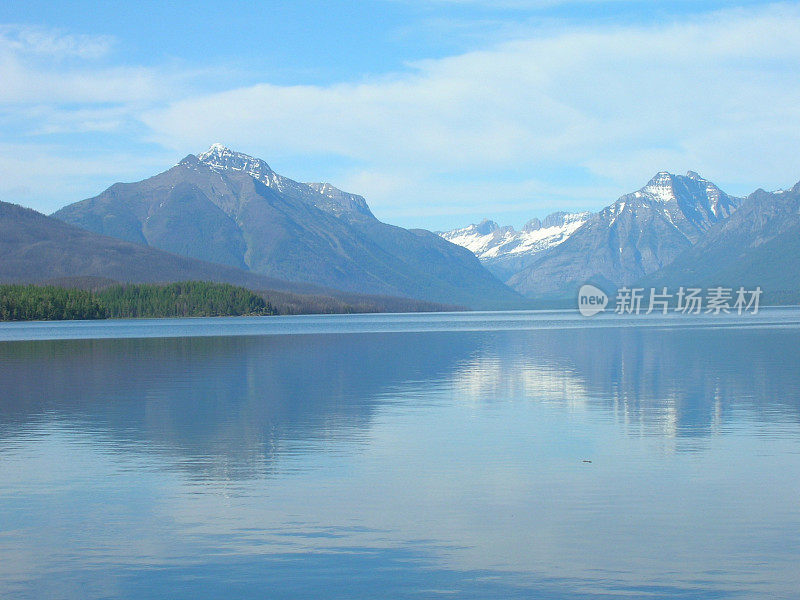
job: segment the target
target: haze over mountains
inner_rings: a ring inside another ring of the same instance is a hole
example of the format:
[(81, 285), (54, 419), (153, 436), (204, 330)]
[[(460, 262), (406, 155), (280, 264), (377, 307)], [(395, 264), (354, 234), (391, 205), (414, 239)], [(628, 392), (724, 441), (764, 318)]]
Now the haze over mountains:
[(199, 156), (189, 155), (169, 170), (140, 182), (113, 185), (100, 195), (62, 208), (53, 217), (96, 233), (198, 259), (284, 280), (305, 282), (351, 292), (399, 296), (476, 307), (518, 306), (521, 298), (483, 268), (473, 254), (425, 230), (408, 230), (382, 223), (374, 217), (363, 198), (322, 183), (303, 184), (277, 174), (264, 161), (215, 144)]

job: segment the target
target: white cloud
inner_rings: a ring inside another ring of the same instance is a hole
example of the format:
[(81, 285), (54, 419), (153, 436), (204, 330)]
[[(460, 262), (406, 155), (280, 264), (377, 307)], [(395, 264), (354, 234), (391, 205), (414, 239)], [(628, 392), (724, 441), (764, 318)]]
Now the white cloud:
[[(365, 195), (381, 217), (403, 216), (407, 225), (413, 215), (475, 213), (491, 216), (507, 211), (596, 208), (639, 186), (657, 170), (695, 170), (740, 194), (757, 186), (782, 187), (800, 177), (800, 36), (800, 5), (778, 4), (761, 8), (732, 10), (655, 25), (574, 27), (560, 23), (529, 31), (527, 37), (447, 58), (410, 63), (405, 71), (333, 85), (279, 85), (265, 83), (206, 94), (192, 92), (200, 71), (108, 65), (113, 40), (34, 30), (0, 28), (0, 125), (21, 129), (29, 137), (98, 131), (159, 144), (175, 159), (218, 141), (262, 157), (291, 177), (302, 177), (292, 166), (313, 163), (338, 165), (310, 177), (326, 177), (339, 186)], [(103, 159), (110, 173), (117, 165), (99, 155), (90, 161), (100, 173)], [(7, 164), (0, 166), (0, 177), (8, 182), (19, 179)], [(55, 160), (55, 150), (41, 153)], [(430, 227), (446, 226), (440, 219)]]
[[(186, 79), (196, 76), (197, 72), (177, 72), (171, 69), (114, 64), (111, 52), (115, 39), (105, 36), (71, 35), (47, 28), (0, 25), (0, 110), (27, 110), (32, 106), (56, 106), (63, 104), (91, 106), (113, 103), (131, 105), (132, 109), (140, 110), (157, 102), (176, 98)], [(73, 106), (59, 109), (63, 111), (73, 110)]]
[[(173, 156), (148, 147), (149, 155), (141, 155), (142, 143), (136, 138), (143, 128), (137, 116), (144, 110), (175, 96), (187, 75), (162, 69), (114, 65), (111, 56), (114, 40), (106, 36), (73, 35), (45, 28), (2, 25), (0, 29), (0, 130), (3, 138), (0, 144), (0, 200), (21, 203), (49, 212), (68, 202), (93, 195), (119, 179), (141, 178), (174, 162)], [(98, 136), (109, 134), (122, 139), (100, 142)]]
[(58, 58), (78, 57), (84, 59), (96, 59), (108, 54), (114, 42), (111, 36), (76, 35), (42, 27), (13, 25), (0, 25), (0, 51), (12, 51), (23, 55), (46, 56)]
[[(766, 9), (728, 11), (689, 21), (650, 26), (610, 27), (546, 33), (479, 52), (410, 64), (409, 72), (361, 82), (324, 86), (280, 86), (264, 84), (183, 100), (144, 115), (156, 141), (170, 146), (200, 148), (215, 138), (269, 156), (312, 154), (344, 156), (369, 166), (369, 171), (391, 173), (395, 164), (431, 177), (436, 173), (482, 170), (488, 175), (505, 170), (529, 168), (533, 176), (541, 164), (579, 167), (620, 182), (619, 194), (641, 184), (643, 175), (674, 166), (711, 169), (723, 179), (745, 177), (767, 185), (777, 177), (800, 177), (800, 158), (788, 149), (800, 143), (800, 7), (780, 4)], [(378, 193), (390, 202), (386, 182), (366, 182), (360, 193)], [(474, 184), (450, 188), (455, 198)]]
[(14, 104), (41, 104), (53, 105), (59, 103), (99, 104), (104, 103), (148, 102), (160, 98), (166, 98), (169, 87), (168, 82), (164, 82), (157, 71), (139, 67), (86, 67), (82, 66), (63, 68), (56, 64), (33, 64), (15, 53), (5, 52), (0, 47), (0, 106)]

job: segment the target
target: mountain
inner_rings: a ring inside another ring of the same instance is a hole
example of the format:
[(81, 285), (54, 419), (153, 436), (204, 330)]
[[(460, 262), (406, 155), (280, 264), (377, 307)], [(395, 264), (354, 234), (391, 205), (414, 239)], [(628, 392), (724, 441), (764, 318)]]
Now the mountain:
[(165, 172), (140, 182), (115, 184), (98, 196), (64, 207), (52, 216), (93, 232), (179, 254), (285, 280), (300, 281), (356, 293), (383, 294), (478, 307), (518, 306), (522, 299), (483, 268), (473, 254), (425, 230), (408, 230), (382, 223), (373, 216), (364, 198), (322, 183), (302, 184), (275, 173), (264, 161), (215, 144), (198, 156), (190, 155)]
[(562, 243), (536, 256), (528, 266), (511, 277), (507, 283), (519, 292), (532, 297), (571, 297), (580, 285), (588, 281), (611, 287), (630, 284), (668, 265), (682, 253), (699, 242), (715, 224), (725, 220), (735, 211), (741, 200), (726, 194), (712, 183), (690, 171), (685, 177), (663, 172), (659, 173), (639, 191), (622, 196), (614, 203), (591, 217)]
[(478, 225), (473, 224), (466, 227), (445, 232), (439, 232), (440, 236), (449, 241), (472, 251), (490, 271), (504, 281), (527, 266), (535, 256), (563, 242), (583, 224), (590, 217), (591, 212), (575, 213), (557, 212), (548, 216), (542, 221), (537, 218), (531, 219), (519, 232), (510, 226), (500, 227), (494, 221), (484, 220)]
[(368, 296), (342, 292), (308, 284), (290, 282), (181, 256), (93, 233), (17, 205), (0, 201), (0, 283), (45, 283), (66, 287), (97, 289), (117, 282), (154, 283), (194, 280), (223, 282), (242, 286), (258, 292), (266, 292), (273, 305), (285, 308), (284, 312), (350, 312), (439, 310), (449, 308), (419, 301), (383, 296)]
[(742, 286), (749, 290), (759, 286), (764, 290), (766, 298), (781, 302), (788, 293), (797, 301), (800, 297), (800, 206), (800, 181), (792, 189), (770, 193), (760, 189), (746, 198), (739, 209), (726, 220), (713, 227), (700, 243), (685, 252), (669, 265), (642, 280), (641, 285), (675, 288), (724, 286), (736, 289)]
[(102, 278), (113, 281), (140, 283), (191, 280), (202, 280), (226, 282), (258, 290), (271, 289), (317, 294), (323, 290), (315, 286), (297, 284), (177, 255), (94, 233), (17, 205), (0, 202), (0, 254), (4, 258), (0, 263), (0, 282), (35, 282), (57, 280), (61, 278)]

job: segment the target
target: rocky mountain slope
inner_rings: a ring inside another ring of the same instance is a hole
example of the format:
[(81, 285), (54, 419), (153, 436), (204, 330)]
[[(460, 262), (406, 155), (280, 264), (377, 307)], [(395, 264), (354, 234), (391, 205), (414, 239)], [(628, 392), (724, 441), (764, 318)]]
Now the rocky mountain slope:
[(679, 256), (671, 264), (642, 280), (640, 285), (669, 287), (690, 286), (704, 287), (717, 286), (752, 289), (761, 286), (766, 296), (780, 301), (782, 296), (787, 294), (798, 300), (800, 289), (800, 181), (792, 189), (770, 193), (760, 189), (746, 198), (739, 209), (726, 220), (713, 227), (699, 243)]
[(323, 291), (315, 286), (297, 284), (177, 255), (94, 233), (17, 205), (0, 202), (0, 254), (4, 258), (0, 263), (0, 282), (34, 282), (64, 278), (105, 278), (109, 280), (140, 283), (188, 280), (202, 280), (226, 282), (254, 289), (275, 289), (313, 293)]
[(223, 282), (243, 286), (258, 292), (267, 292), (272, 303), (286, 308), (284, 312), (324, 311), (341, 312), (352, 310), (369, 312), (390, 311), (442, 310), (449, 307), (414, 300), (384, 296), (369, 296), (342, 292), (308, 284), (291, 282), (182, 256), (93, 233), (16, 205), (0, 201), (0, 283), (47, 283), (58, 286), (97, 289), (116, 282), (157, 283), (194, 280)]
[(425, 230), (407, 230), (377, 221), (362, 197), (344, 192), (328, 184), (302, 184), (275, 173), (265, 161), (215, 145), (199, 156), (189, 155), (167, 171), (140, 182), (115, 184), (98, 196), (65, 207), (52, 215), (63, 221), (103, 235), (284, 280), (305, 282), (358, 293), (385, 294), (477, 307), (517, 306), (521, 298), (483, 268), (473, 254)]
[(668, 265), (682, 253), (699, 242), (714, 225), (725, 220), (735, 211), (741, 200), (726, 194), (716, 186), (692, 171), (683, 177), (661, 171), (639, 191), (626, 195), (590, 218), (562, 243), (539, 254), (525, 268), (508, 279), (508, 285), (529, 297), (572, 296), (580, 285), (589, 280), (611, 287), (632, 283)]

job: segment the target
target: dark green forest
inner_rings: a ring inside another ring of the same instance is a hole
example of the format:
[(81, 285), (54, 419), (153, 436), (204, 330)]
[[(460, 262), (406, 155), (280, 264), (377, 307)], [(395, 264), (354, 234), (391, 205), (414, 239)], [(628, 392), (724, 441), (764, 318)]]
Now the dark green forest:
[(227, 284), (204, 282), (181, 282), (160, 285), (156, 284), (140, 284), (114, 285), (98, 290), (30, 285), (0, 285), (0, 321), (41, 320), (59, 320), (123, 318), (196, 317), (255, 315), (272, 315), (278, 313), (265, 299), (250, 290)]

